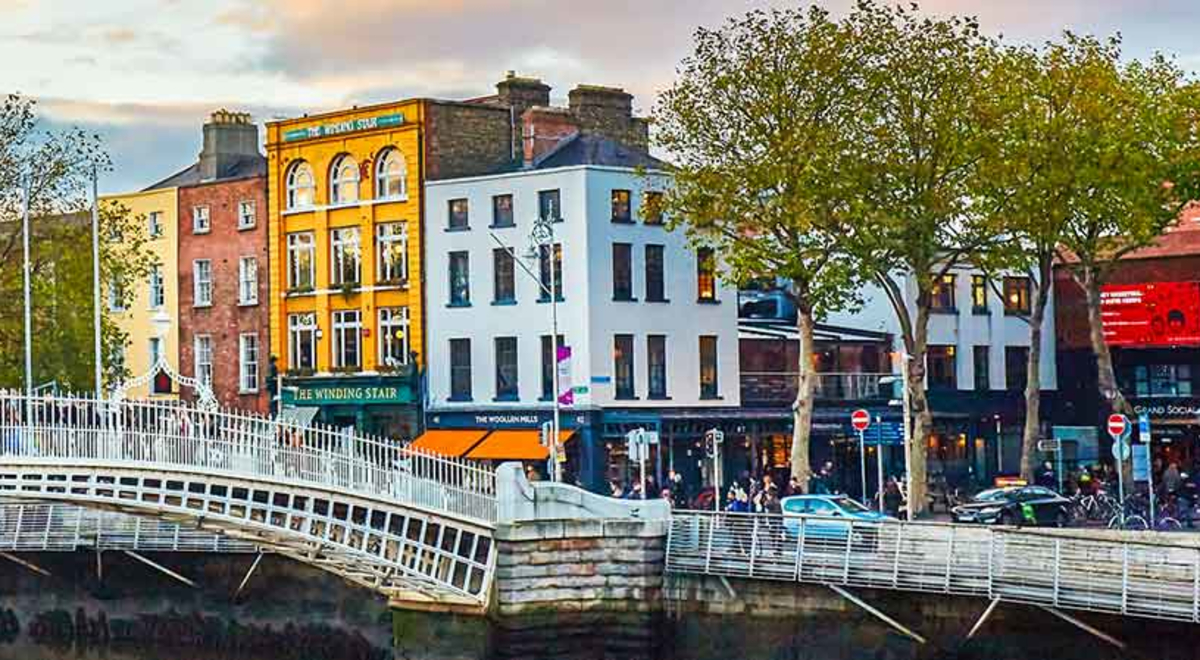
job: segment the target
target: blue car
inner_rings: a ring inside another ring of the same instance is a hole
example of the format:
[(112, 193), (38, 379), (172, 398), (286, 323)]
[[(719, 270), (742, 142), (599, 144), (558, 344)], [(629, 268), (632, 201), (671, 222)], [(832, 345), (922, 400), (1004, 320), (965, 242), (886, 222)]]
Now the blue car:
[(845, 495), (799, 495), (784, 498), (781, 503), (785, 530), (790, 537), (798, 538), (803, 527), (806, 543), (810, 540), (818, 544), (831, 543), (844, 544), (853, 529), (853, 544), (875, 547), (878, 537), (878, 523), (895, 519), (870, 509)]

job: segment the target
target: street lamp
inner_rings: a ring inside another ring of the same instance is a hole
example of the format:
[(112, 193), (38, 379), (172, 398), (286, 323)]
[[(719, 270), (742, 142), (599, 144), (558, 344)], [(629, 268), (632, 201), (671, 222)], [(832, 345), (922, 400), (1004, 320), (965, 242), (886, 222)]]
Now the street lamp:
[(559, 281), (561, 274), (557, 272), (557, 266), (554, 225), (557, 219), (553, 211), (535, 219), (529, 235), (530, 245), (525, 257), (532, 260), (539, 258), (541, 249), (546, 249), (549, 266), (550, 281), (548, 286), (527, 264), (517, 257), (513, 249), (502, 241), (494, 232), (489, 232), (494, 241), (509, 253), (514, 262), (532, 279), (537, 283), (543, 294), (549, 297), (551, 314), (551, 340), (553, 367), (551, 371), (553, 412), (550, 443), (550, 453), (551, 467), (549, 471), (552, 481), (559, 482), (562, 478), (559, 457), (559, 438), (561, 423), (560, 383), (558, 366), (560, 349), (557, 312)]

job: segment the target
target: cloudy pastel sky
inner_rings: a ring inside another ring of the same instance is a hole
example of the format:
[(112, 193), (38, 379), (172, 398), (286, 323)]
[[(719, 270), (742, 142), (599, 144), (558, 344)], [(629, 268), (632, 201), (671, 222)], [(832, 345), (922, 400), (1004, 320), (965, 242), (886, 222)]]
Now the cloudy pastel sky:
[[(780, 0), (0, 0), (0, 93), (17, 92), (36, 98), (46, 127), (79, 126), (102, 133), (118, 168), (101, 183), (110, 192), (140, 188), (192, 162), (200, 147), (200, 126), (208, 112), (221, 107), (252, 112), (258, 121), (347, 106), (415, 96), (463, 98), (488, 94), (507, 69), (543, 78), (562, 96), (577, 82), (622, 86), (636, 95), (637, 108), (648, 111), (656, 92), (670, 82), (676, 63), (688, 53), (695, 26), (718, 26), (724, 17), (758, 7), (799, 5)], [(1122, 32), (1128, 55), (1141, 57), (1157, 49), (1173, 55), (1187, 70), (1200, 70), (1200, 0), (924, 0), (924, 11), (978, 15), (986, 30), (1013, 40), (1043, 40), (1065, 29), (1102, 34)], [(852, 0), (823, 1), (834, 12), (844, 11)]]

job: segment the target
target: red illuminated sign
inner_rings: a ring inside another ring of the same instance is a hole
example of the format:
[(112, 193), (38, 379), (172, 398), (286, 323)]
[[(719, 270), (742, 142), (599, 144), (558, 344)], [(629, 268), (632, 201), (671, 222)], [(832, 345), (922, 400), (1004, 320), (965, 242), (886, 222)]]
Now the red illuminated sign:
[(1174, 346), (1187, 345), (1200, 346), (1200, 282), (1158, 282), (1129, 285), (1111, 285), (1103, 287), (1101, 293), (1101, 313), (1104, 336), (1109, 346)]

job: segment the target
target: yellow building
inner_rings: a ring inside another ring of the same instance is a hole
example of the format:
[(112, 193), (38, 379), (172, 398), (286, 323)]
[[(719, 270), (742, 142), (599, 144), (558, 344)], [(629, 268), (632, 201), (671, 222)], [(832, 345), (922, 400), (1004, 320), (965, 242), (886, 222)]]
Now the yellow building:
[[(165, 351), (166, 359), (172, 368), (179, 369), (178, 261), (178, 188), (166, 187), (138, 192), (105, 196), (101, 200), (102, 204), (120, 204), (128, 209), (133, 217), (140, 218), (150, 239), (146, 246), (157, 255), (160, 264), (147, 281), (130, 286), (131, 297), (122, 301), (111, 295), (105, 296), (111, 318), (129, 335), (121, 357), (129, 376), (135, 378), (147, 373), (160, 351)], [(153, 383), (133, 387), (125, 393), (130, 398), (145, 398), (149, 396), (175, 397), (178, 392), (172, 392), (172, 385), (168, 380), (155, 393)], [(171, 322), (165, 337), (160, 338), (152, 320), (163, 311)]]
[(271, 347), (276, 366), (285, 378), (284, 400), (328, 423), (401, 437), (412, 437), (419, 414), (419, 375), (422, 343), (421, 230), (421, 146), (423, 102), (416, 100), (372, 106), (267, 124)]

